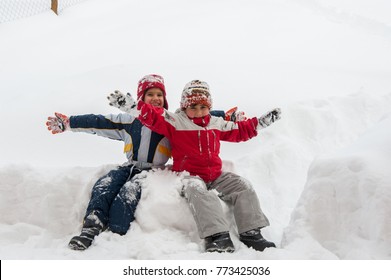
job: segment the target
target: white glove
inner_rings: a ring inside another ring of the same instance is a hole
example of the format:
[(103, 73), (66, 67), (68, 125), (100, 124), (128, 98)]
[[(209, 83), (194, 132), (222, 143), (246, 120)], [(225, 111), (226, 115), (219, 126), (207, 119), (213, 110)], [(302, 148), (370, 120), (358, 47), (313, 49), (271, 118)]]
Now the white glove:
[(56, 112), (55, 115), (55, 117), (50, 116), (49, 118), (48, 116), (48, 120), (46, 123), (48, 130), (52, 132), (52, 134), (62, 133), (63, 132), (70, 129), (69, 119), (67, 116)]
[(280, 108), (276, 108), (272, 110), (261, 116), (258, 120), (260, 127), (261, 128), (265, 128), (281, 118), (281, 110)]
[(111, 93), (106, 97), (109, 101), (109, 105), (117, 108), (124, 112), (128, 113), (134, 116), (138, 116), (137, 104), (135, 100), (131, 95), (130, 93), (124, 94), (117, 90), (113, 92), (115, 93)]

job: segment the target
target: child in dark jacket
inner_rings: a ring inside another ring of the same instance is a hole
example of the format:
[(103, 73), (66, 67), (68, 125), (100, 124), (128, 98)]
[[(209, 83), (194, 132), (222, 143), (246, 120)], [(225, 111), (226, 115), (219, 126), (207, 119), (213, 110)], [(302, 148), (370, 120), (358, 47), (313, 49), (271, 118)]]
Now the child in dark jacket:
[[(171, 155), (171, 149), (168, 139), (144, 126), (135, 117), (128, 114), (108, 115), (81, 115), (68, 117), (56, 112), (54, 117), (49, 117), (46, 125), (53, 134), (61, 133), (65, 131), (84, 132), (93, 134), (124, 142), (124, 148), (128, 161), (100, 178), (94, 185), (84, 218), (81, 234), (72, 238), (69, 243), (70, 248), (76, 250), (85, 250), (91, 245), (95, 237), (106, 228), (121, 235), (127, 232), (134, 217), (135, 211), (141, 195), (141, 190), (136, 175), (142, 171), (154, 168), (164, 167)], [(144, 77), (138, 82), (137, 94), (138, 98), (151, 105), (168, 109), (164, 81), (161, 76), (152, 74)], [(125, 103), (125, 99), (117, 92), (110, 96), (110, 100), (118, 106)]]
[(281, 109), (275, 109), (258, 118), (253, 118), (238, 122), (227, 121), (210, 115), (212, 102), (208, 84), (198, 80), (193, 80), (184, 87), (180, 104), (182, 112), (172, 113), (162, 108), (154, 107), (140, 100), (138, 101), (139, 120), (147, 127), (154, 131), (167, 137), (171, 143), (173, 162), (172, 170), (178, 172), (186, 171), (191, 174), (183, 179), (183, 192), (191, 207), (190, 208), (195, 219), (200, 237), (205, 239), (205, 251), (210, 252), (234, 252), (234, 247), (229, 234), (229, 226), (224, 216), (223, 210), (218, 198), (212, 190), (216, 190), (222, 200), (232, 205), (240, 240), (249, 247), (262, 251), (268, 247), (275, 247), (275, 243), (265, 240), (261, 233), (261, 228), (269, 225), (269, 221), (262, 211), (258, 198), (250, 182), (236, 174), (222, 171), (222, 162), (219, 156), (220, 150), (220, 141), (239, 142), (248, 140), (257, 135), (259, 129), (265, 128), (280, 118)]

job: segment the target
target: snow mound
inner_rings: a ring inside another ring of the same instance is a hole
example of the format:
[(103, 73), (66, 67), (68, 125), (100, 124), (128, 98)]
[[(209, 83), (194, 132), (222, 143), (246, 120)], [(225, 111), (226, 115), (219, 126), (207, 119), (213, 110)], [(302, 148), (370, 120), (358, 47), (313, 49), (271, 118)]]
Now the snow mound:
[(391, 165), (391, 118), (389, 117), (368, 131), (356, 142), (330, 155), (318, 157), (310, 166), (306, 185), (292, 216), (289, 227), (285, 230), (283, 246), (287, 248), (295, 248), (304, 239), (309, 239), (341, 259), (391, 259), (391, 228), (389, 215), (391, 211), (391, 175), (388, 169)]
[(373, 97), (363, 92), (345, 97), (311, 100), (290, 105), (284, 108), (282, 119), (271, 128), (261, 130), (259, 136), (245, 143), (223, 143), (222, 156), (225, 170), (236, 172), (251, 182), (260, 200), (262, 208), (272, 225), (262, 230), (264, 236), (277, 244), (278, 248), (260, 253), (246, 247), (239, 241), (231, 209), (223, 203), (226, 216), (231, 225), (231, 234), (236, 250), (234, 254), (207, 254), (203, 252), (203, 241), (199, 239), (196, 227), (186, 201), (180, 194), (180, 177), (168, 170), (158, 170), (148, 173), (143, 184), (142, 196), (136, 212), (136, 218), (127, 234), (122, 237), (107, 231), (98, 236), (92, 246), (84, 252), (74, 252), (67, 247), (70, 238), (79, 232), (92, 187), (98, 178), (110, 171), (116, 165), (107, 165), (91, 168), (84, 167), (64, 168), (35, 168), (25, 165), (10, 165), (0, 169), (0, 256), (4, 259), (334, 259), (390, 259), (390, 227), (386, 216), (390, 211), (390, 176), (388, 172), (390, 164), (390, 120), (391, 94)]

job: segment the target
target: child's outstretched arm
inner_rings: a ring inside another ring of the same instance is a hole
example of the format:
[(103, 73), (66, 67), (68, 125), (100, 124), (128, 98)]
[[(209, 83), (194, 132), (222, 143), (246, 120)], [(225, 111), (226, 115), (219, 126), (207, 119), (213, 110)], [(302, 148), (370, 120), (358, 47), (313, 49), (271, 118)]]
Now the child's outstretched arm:
[(65, 131), (82, 132), (96, 135), (116, 140), (126, 141), (129, 137), (129, 131), (135, 118), (129, 114), (107, 115), (108, 116), (90, 114), (82, 115), (74, 115), (69, 117), (65, 115), (56, 112), (54, 117), (52, 116), (48, 117), (46, 124), (49, 131), (53, 134), (61, 133)]
[(265, 128), (281, 118), (281, 109), (277, 108), (270, 111), (258, 118), (254, 117), (246, 120), (234, 123), (225, 121), (223, 124), (223, 129), (221, 133), (221, 140), (226, 141), (233, 142), (237, 142), (246, 141), (256, 136), (258, 132), (257, 131), (261, 129)]
[(67, 116), (60, 113), (55, 112), (55, 116), (49, 116), (46, 125), (49, 131), (53, 134), (61, 133), (65, 131), (70, 129), (69, 119)]

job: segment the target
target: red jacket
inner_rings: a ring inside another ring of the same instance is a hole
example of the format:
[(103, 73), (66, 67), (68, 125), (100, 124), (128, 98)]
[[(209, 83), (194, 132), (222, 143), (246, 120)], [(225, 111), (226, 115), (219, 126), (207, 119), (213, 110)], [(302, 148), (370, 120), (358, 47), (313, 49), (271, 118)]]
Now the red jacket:
[[(155, 107), (140, 101), (138, 107), (140, 110), (139, 120), (146, 126), (152, 130), (167, 137), (171, 143), (173, 162), (173, 170), (178, 172), (187, 171), (194, 176), (198, 175), (206, 182), (211, 182), (218, 178), (222, 172), (222, 162), (219, 156), (220, 150), (220, 140), (224, 141), (235, 142), (246, 141), (257, 135), (257, 131), (258, 121), (255, 117), (245, 121), (235, 123), (230, 121), (226, 121), (222, 118), (208, 115), (202, 119), (191, 120), (183, 111), (176, 114), (169, 112), (162, 108)], [(198, 121), (200, 125), (194, 123)]]

